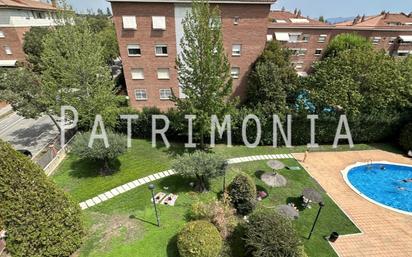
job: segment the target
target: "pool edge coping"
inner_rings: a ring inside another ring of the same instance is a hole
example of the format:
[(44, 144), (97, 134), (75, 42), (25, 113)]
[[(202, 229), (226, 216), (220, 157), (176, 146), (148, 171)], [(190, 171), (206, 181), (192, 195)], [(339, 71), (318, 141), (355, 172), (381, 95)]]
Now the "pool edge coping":
[(386, 161), (372, 161), (368, 162), (357, 162), (353, 164), (346, 167), (345, 169), (341, 170), (341, 173), (346, 184), (357, 194), (368, 201), (379, 206), (404, 215), (412, 216), (412, 212), (411, 212), (400, 210), (378, 202), (370, 198), (361, 192), (356, 188), (351, 183), (348, 178), (348, 174), (350, 170), (356, 167), (358, 167), (370, 164), (383, 164), (396, 165), (410, 167), (412, 168), (412, 165), (405, 164)]

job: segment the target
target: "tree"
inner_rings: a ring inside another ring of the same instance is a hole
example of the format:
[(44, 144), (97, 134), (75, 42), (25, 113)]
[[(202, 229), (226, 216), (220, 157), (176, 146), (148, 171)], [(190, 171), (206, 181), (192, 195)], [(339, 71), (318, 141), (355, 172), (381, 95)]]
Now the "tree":
[(207, 132), (210, 131), (210, 118), (212, 114), (221, 117), (232, 109), (234, 105), (234, 101), (229, 99), (232, 89), (232, 79), (230, 75), (230, 65), (223, 46), (221, 27), (220, 13), (217, 7), (211, 8), (207, 2), (195, 0), (192, 4), (192, 11), (187, 13), (183, 21), (183, 26), (184, 36), (180, 44), (182, 49), (182, 53), (177, 59), (178, 79), (186, 98), (179, 98), (175, 96), (172, 99), (181, 113), (195, 115), (197, 116), (193, 123), (193, 128), (198, 134), (200, 138), (200, 147), (204, 149), (204, 138)]
[(72, 145), (72, 152), (80, 158), (94, 161), (103, 163), (100, 172), (100, 173), (104, 175), (110, 174), (111, 170), (109, 164), (119, 156), (126, 152), (127, 148), (126, 140), (125, 136), (120, 134), (116, 134), (112, 132), (107, 133), (108, 146), (106, 146), (103, 140), (95, 140), (91, 148), (89, 144), (91, 133), (87, 132), (88, 133), (78, 134), (76, 137)]
[(282, 257), (286, 256), (295, 257), (301, 257), (303, 252), (301, 247), (302, 245), (296, 232), (290, 220), (270, 209), (264, 209), (256, 212), (249, 217), (249, 222), (245, 224), (245, 236), (244, 240), (247, 248), (253, 257)]
[(310, 100), (316, 107), (316, 112), (319, 113), (326, 109), (356, 117), (360, 115), (384, 117), (385, 116), (389, 117), (399, 112), (403, 106), (407, 104), (406, 96), (403, 92), (405, 78), (403, 73), (399, 66), (398, 62), (383, 52), (371, 50), (359, 49), (350, 49), (340, 53), (339, 55), (333, 58), (327, 58), (314, 65), (314, 73), (306, 79), (305, 85), (309, 93)]
[(0, 213), (0, 220), (4, 229), (7, 230), (7, 250), (12, 256), (21, 257), (29, 256), (38, 257), (53, 257), (57, 256), (68, 257), (80, 247), (82, 239), (85, 234), (81, 217), (81, 211), (78, 204), (71, 200), (67, 194), (65, 193), (49, 180), (41, 168), (26, 157), (16, 151), (8, 144), (0, 140), (0, 200), (1, 204)]
[[(105, 63), (102, 44), (99, 39), (90, 29), (88, 23), (80, 19), (73, 24), (69, 23), (55, 28), (45, 35), (43, 41), (43, 49), (40, 61), (41, 74), (31, 74), (30, 68), (23, 68), (15, 70), (7, 70), (2, 73), (0, 80), (4, 81), (1, 86), (3, 91), (7, 90), (7, 94), (0, 94), (1, 99), (11, 103), (15, 110), (27, 118), (34, 118), (46, 114), (54, 120), (53, 116), (60, 115), (61, 106), (68, 105), (75, 107), (79, 114), (79, 128), (87, 130), (92, 126), (96, 114), (102, 114), (106, 127), (114, 127), (117, 121), (118, 111), (118, 105), (123, 97), (117, 96), (110, 70)], [(28, 82), (34, 83), (32, 88)]]
[(246, 174), (243, 173), (236, 176), (229, 186), (228, 192), (232, 203), (236, 209), (239, 214), (243, 215), (247, 215), (251, 213), (255, 209), (257, 202), (256, 200), (257, 196), (257, 192), (255, 184), (252, 178)]
[(45, 36), (49, 33), (49, 28), (45, 27), (31, 27), (30, 31), (29, 31), (24, 34), (24, 38), (23, 49), (25, 53), (27, 56), (27, 61), (32, 64), (32, 70), (35, 72), (40, 72), (41, 60), (41, 55), (43, 51), (44, 47), (43, 46), (43, 40)]
[(353, 49), (357, 49), (365, 51), (369, 51), (373, 49), (373, 46), (371, 42), (368, 38), (362, 36), (355, 33), (345, 33), (337, 35), (335, 38), (334, 37), (331, 41), (325, 51), (323, 58), (331, 57), (335, 57), (336, 56), (340, 53), (346, 50)]
[(408, 123), (410, 124), (405, 125), (400, 134), (399, 139), (399, 143), (402, 148), (406, 151), (411, 151), (412, 149), (412, 123)]
[(262, 110), (267, 113), (275, 113), (281, 116), (285, 115), (294, 107), (296, 91), (298, 89), (299, 83), (298, 77), (290, 62), (290, 52), (286, 49), (282, 49), (281, 45), (277, 42), (273, 41), (268, 43), (264, 51), (254, 65), (248, 78), (247, 101), (247, 106)]
[(109, 7), (107, 7), (106, 10), (106, 15), (110, 17), (111, 15), (112, 17), (112, 13)]
[(100, 42), (103, 49), (102, 55), (106, 63), (109, 64), (113, 63), (113, 60), (120, 56), (119, 48), (115, 29), (114, 24), (110, 23), (109, 25), (99, 32), (97, 34), (98, 37)]
[(185, 154), (177, 158), (173, 164), (172, 167), (177, 173), (184, 177), (197, 178), (197, 187), (200, 192), (205, 192), (208, 188), (208, 179), (219, 176), (224, 174), (226, 167), (226, 162), (222, 158), (217, 155), (213, 154), (209, 154), (205, 152), (201, 151), (197, 151), (191, 154)]
[(179, 253), (181, 257), (218, 257), (222, 248), (223, 243), (218, 231), (216, 227), (212, 224), (207, 221), (193, 221), (186, 224), (182, 231), (178, 234), (177, 239), (177, 245)]
[(320, 16), (319, 19), (320, 22), (326, 22), (325, 18), (323, 17), (325, 16)]

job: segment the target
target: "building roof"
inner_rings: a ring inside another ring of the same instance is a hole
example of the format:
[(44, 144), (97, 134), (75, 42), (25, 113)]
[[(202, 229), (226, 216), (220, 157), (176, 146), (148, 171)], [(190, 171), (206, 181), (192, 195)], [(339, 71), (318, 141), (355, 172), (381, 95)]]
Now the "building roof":
[(42, 2), (39, 0), (0, 0), (0, 8), (15, 9), (22, 9), (43, 10), (55, 10), (57, 9), (50, 4)]
[(271, 11), (269, 14), (269, 28), (276, 27), (295, 27), (293, 26), (300, 27), (330, 27), (334, 25), (317, 20), (302, 16), (300, 12), (301, 11), (293, 13), (288, 11), (278, 10), (274, 10), (276, 11)]
[(372, 16), (358, 16), (353, 20), (335, 24), (337, 28), (338, 27), (366, 28), (368, 27), (379, 28), (401, 28), (405, 29), (409, 28), (412, 29), (412, 13), (408, 15), (404, 13), (392, 13), (382, 12), (381, 14)]
[[(278, 0), (210, 0), (207, 2), (212, 3), (221, 3), (240, 4), (272, 4), (276, 2)], [(159, 3), (190, 3), (193, 1), (191, 0), (106, 0), (109, 2), (140, 2)]]

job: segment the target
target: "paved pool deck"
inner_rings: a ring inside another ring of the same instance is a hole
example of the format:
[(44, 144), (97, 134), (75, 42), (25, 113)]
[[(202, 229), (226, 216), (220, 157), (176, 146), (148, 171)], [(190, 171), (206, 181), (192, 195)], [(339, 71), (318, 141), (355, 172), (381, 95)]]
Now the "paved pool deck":
[(412, 165), (412, 159), (396, 154), (379, 150), (371, 150), (369, 151), (333, 152), (310, 152), (305, 162), (302, 162), (303, 154), (292, 154), (301, 164), (318, 182), (362, 232), (358, 234), (341, 236), (336, 242), (331, 244), (340, 257), (412, 257), (412, 216), (398, 213), (377, 205), (367, 200), (356, 193), (346, 184), (340, 171), (357, 162), (380, 161), (386, 161)]

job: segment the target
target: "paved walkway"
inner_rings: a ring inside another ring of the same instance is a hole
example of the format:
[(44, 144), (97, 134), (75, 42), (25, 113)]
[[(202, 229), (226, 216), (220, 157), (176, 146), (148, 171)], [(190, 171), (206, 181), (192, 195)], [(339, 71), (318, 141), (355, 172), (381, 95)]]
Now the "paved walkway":
[[(380, 161), (387, 161), (408, 164), (412, 164), (411, 159), (395, 154), (378, 150), (370, 151), (337, 152), (325, 153), (310, 153), (306, 161), (301, 164), (320, 184), (334, 200), (353, 221), (363, 233), (354, 235), (348, 235), (340, 237), (332, 246), (341, 257), (408, 257), (412, 256), (412, 216), (395, 212), (372, 203), (355, 193), (344, 181), (340, 171), (348, 166), (357, 162)], [(304, 154), (293, 154), (297, 160), (301, 160)]]
[[(108, 200), (114, 197), (130, 190), (149, 183), (162, 178), (170, 176), (176, 173), (172, 170), (167, 170), (165, 171), (159, 172), (148, 176), (125, 184), (117, 187), (111, 190), (101, 194), (95, 197), (80, 203), (80, 206), (83, 210)], [(274, 159), (286, 159), (295, 158), (290, 154), (276, 154), (274, 155), (258, 155), (245, 157), (233, 158), (227, 160), (229, 164), (234, 164), (247, 162), (254, 161)]]

